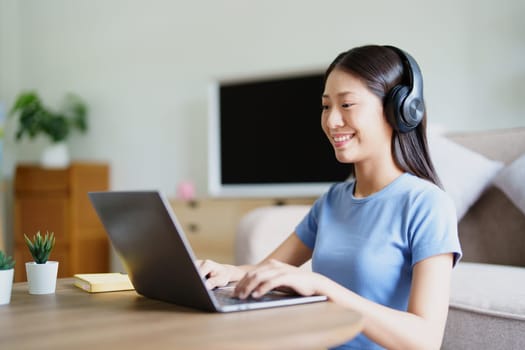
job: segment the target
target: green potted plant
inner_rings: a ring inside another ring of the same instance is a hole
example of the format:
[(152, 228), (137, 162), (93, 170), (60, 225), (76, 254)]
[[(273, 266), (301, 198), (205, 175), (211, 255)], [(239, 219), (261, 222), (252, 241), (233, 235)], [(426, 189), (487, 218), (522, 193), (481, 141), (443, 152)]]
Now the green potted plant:
[(10, 304), (12, 286), (13, 284), (14, 268), (15, 262), (12, 257), (7, 255), (0, 251), (0, 305)]
[(52, 111), (43, 104), (37, 93), (33, 91), (21, 93), (16, 100), (10, 112), (10, 115), (19, 115), (19, 119), (18, 128), (16, 132), (16, 139), (20, 140), (26, 135), (30, 140), (40, 135), (47, 136), (51, 142), (49, 146), (44, 149), (41, 158), (41, 162), (44, 167), (66, 167), (69, 163), (69, 156), (68, 149), (65, 142), (74, 128), (82, 132), (86, 132), (88, 128), (87, 119), (87, 106), (78, 96), (71, 94), (66, 95), (62, 108), (58, 111)]
[(25, 242), (34, 260), (33, 262), (26, 262), (26, 271), (30, 294), (50, 294), (55, 292), (58, 269), (58, 261), (48, 261), (49, 256), (55, 245), (55, 239), (53, 231), (52, 233), (47, 232), (44, 237), (38, 232), (31, 239), (24, 234)]

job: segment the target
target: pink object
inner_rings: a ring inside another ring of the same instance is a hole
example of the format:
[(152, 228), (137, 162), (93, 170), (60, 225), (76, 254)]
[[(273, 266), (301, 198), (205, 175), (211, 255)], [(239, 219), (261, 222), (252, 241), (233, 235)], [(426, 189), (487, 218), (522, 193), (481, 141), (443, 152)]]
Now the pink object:
[(178, 184), (177, 189), (177, 197), (184, 200), (191, 200), (195, 199), (195, 187), (192, 181), (182, 181)]

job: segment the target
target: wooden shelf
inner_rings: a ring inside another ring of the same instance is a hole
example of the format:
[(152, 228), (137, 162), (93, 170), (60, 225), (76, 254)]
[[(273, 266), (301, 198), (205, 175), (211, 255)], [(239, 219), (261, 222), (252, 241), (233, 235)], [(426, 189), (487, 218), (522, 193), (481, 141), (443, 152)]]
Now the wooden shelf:
[(109, 168), (107, 164), (97, 163), (83, 163), (77, 162), (64, 169), (45, 169), (35, 165), (18, 165), (15, 172), (14, 195), (14, 228), (15, 258), (18, 266), (15, 270), (15, 281), (26, 281), (26, 276), (24, 263), (33, 260), (25, 244), (23, 235), (33, 236), (39, 230), (42, 234), (47, 231), (55, 233), (56, 245), (49, 259), (59, 261), (59, 277), (69, 277), (76, 273), (105, 272), (109, 271), (109, 242), (102, 225), (92, 207), (87, 195), (88, 191), (100, 191), (109, 189)]

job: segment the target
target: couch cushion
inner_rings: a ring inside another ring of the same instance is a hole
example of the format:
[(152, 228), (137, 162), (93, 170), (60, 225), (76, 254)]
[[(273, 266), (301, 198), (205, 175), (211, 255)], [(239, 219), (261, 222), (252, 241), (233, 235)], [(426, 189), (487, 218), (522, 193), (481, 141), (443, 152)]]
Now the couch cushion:
[(428, 142), (431, 155), (434, 164), (438, 175), (442, 182), (444, 189), (452, 198), (456, 207), (457, 216), (459, 221), (463, 217), (468, 210), (478, 199), (491, 182), (496, 175), (503, 166), (503, 162), (491, 160), (480, 154), (467, 148), (444, 137), (433, 134), (429, 134)]
[(490, 159), (497, 160), (509, 164), (525, 152), (525, 126), (519, 128), (515, 128), (496, 130), (469, 132), (447, 134), (447, 138), (455, 142), (464, 146), (473, 151), (481, 154)]
[(521, 266), (525, 268), (525, 216), (510, 200), (501, 190), (495, 187), (490, 187), (471, 208), (458, 225), (459, 237), (463, 252), (462, 261)]
[[(525, 216), (501, 189), (490, 185), (487, 189), (459, 223), (459, 236), (463, 251), (463, 261), (510, 265), (525, 266)], [(509, 165), (525, 153), (525, 128), (508, 129), (448, 134), (447, 138), (491, 159), (501, 161)]]
[(525, 174), (525, 153), (523, 155), (506, 167), (498, 174), (494, 180), (494, 184), (503, 191), (516, 206), (525, 214), (525, 188), (524, 184)]
[(525, 321), (525, 268), (508, 266), (474, 263), (460, 262), (453, 271), (450, 303), (450, 307), (489, 316), (507, 318)]

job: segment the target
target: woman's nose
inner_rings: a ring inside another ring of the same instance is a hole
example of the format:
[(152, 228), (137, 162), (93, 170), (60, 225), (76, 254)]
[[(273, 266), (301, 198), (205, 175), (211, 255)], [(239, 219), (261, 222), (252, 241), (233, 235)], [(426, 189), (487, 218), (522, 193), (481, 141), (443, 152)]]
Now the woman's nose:
[(327, 117), (327, 126), (332, 129), (336, 128), (341, 127), (344, 125), (344, 121), (342, 116), (340, 112), (337, 108), (332, 108), (329, 112), (329, 113)]

